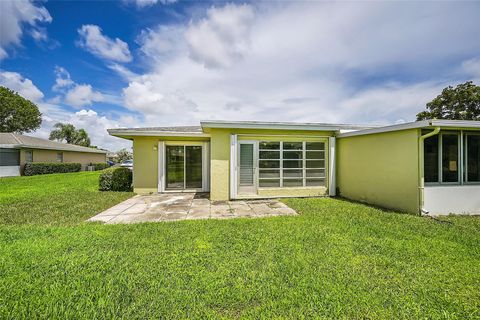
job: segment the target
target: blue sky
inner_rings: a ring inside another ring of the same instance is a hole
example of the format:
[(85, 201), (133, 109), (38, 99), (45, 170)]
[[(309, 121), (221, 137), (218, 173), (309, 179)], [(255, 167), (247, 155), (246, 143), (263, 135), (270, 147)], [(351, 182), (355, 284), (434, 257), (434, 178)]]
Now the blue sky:
[(480, 2), (271, 2), (195, 2), (143, 0), (120, 1), (28, 1), (0, 1), (0, 84), (9, 87), (37, 103), (43, 114), (43, 125), (33, 135), (46, 137), (55, 122), (69, 122), (88, 131), (94, 144), (113, 150), (130, 146), (130, 142), (107, 136), (106, 129), (114, 127), (193, 125), (204, 119), (329, 122), (373, 124), (388, 124), (414, 120), (416, 114), (446, 86), (470, 80), (480, 83)]

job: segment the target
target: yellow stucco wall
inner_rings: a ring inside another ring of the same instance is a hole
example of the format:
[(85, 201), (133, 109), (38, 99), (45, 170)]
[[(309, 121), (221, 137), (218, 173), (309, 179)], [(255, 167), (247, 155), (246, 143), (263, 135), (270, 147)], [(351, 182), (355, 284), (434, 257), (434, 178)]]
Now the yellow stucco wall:
[(153, 193), (158, 192), (158, 147), (159, 141), (175, 141), (179, 144), (183, 144), (187, 141), (208, 141), (209, 137), (156, 137), (141, 136), (133, 138), (133, 156), (134, 160), (133, 179), (134, 192), (141, 194), (153, 192)]
[(347, 137), (337, 139), (337, 185), (341, 195), (347, 198), (388, 208), (416, 214), (419, 209), (419, 192), (418, 145), (419, 129), (414, 129), (384, 133)]
[[(333, 136), (333, 132), (324, 131), (276, 130), (242, 129), (210, 129), (211, 141), (211, 167), (210, 198), (215, 201), (228, 200), (230, 191), (230, 134), (247, 135), (249, 136), (239, 136), (239, 140), (265, 140), (288, 141), (307, 141), (318, 140), (324, 137), (326, 152), (326, 184), (328, 187), (328, 137)], [(327, 190), (324, 186), (319, 188), (263, 188), (258, 190), (258, 195), (266, 197), (299, 196), (325, 195)]]
[(20, 162), (21, 170), (23, 170), (25, 163), (25, 151), (33, 151), (33, 162), (57, 162), (56, 154), (62, 151), (63, 155), (63, 163), (81, 163), (83, 171), (87, 165), (91, 163), (95, 163), (106, 162), (106, 154), (104, 153), (73, 152), (69, 151), (56, 150), (36, 149), (21, 149), (20, 154)]

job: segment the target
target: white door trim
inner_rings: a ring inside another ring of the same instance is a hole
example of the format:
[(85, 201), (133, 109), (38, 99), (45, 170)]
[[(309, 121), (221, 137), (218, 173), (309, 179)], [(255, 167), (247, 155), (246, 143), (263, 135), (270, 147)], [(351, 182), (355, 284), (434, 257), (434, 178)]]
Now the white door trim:
[(329, 196), (335, 196), (336, 194), (336, 164), (335, 166), (336, 158), (336, 138), (334, 137), (330, 137), (329, 140), (329, 173), (328, 186)]
[[(209, 142), (199, 141), (159, 141), (158, 146), (158, 192), (162, 193), (175, 192), (209, 192), (210, 188), (209, 163), (210, 163), (209, 148)], [(194, 189), (166, 190), (166, 183), (165, 179), (166, 175), (166, 145), (189, 146), (202, 146), (202, 188)]]
[(237, 135), (233, 133), (230, 137), (230, 197), (231, 199), (235, 199), (237, 194)]

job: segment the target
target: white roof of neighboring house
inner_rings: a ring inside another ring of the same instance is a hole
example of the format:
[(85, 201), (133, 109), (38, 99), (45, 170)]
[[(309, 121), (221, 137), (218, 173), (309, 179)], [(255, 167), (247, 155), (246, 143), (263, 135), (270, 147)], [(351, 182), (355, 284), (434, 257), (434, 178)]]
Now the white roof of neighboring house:
[(40, 138), (17, 134), (11, 133), (0, 133), (0, 148), (20, 148), (43, 149), (53, 150), (72, 151), (77, 152), (100, 153), (106, 153), (106, 151), (98, 149), (63, 143)]
[(425, 120), (394, 125), (380, 127), (350, 132), (342, 133), (337, 136), (338, 138), (346, 137), (379, 133), (397, 131), (403, 130), (424, 128), (435, 127), (440, 127), (454, 129), (480, 129), (480, 121), (458, 120)]

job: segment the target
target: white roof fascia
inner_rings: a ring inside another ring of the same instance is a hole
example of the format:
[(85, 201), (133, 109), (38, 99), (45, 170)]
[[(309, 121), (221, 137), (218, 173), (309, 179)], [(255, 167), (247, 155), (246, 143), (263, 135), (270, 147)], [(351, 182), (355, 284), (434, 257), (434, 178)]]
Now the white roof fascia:
[(107, 129), (108, 133), (113, 136), (168, 136), (177, 137), (175, 136), (182, 137), (210, 137), (210, 134), (199, 132), (183, 132), (161, 131), (149, 131), (133, 130), (111, 129)]
[(209, 121), (201, 121), (201, 126), (207, 128), (223, 128), (246, 129), (266, 129), (289, 130), (297, 130), (320, 131), (336, 131), (342, 129), (352, 129), (356, 130), (368, 128), (372, 128), (369, 126), (351, 125), (345, 124), (338, 124), (304, 123), (275, 122), (267, 122), (245, 121)]
[(423, 120), (421, 121), (411, 122), (402, 124), (387, 126), (376, 128), (343, 133), (336, 136), (339, 138), (354, 136), (371, 134), (388, 132), (420, 128), (432, 127), (471, 128), (480, 128), (480, 121), (451, 120)]
[(350, 132), (342, 133), (336, 136), (339, 138), (354, 136), (372, 134), (387, 132), (397, 131), (404, 130), (419, 128), (430, 126), (430, 120), (422, 120), (424, 121), (413, 122), (401, 124), (394, 125), (362, 130)]

